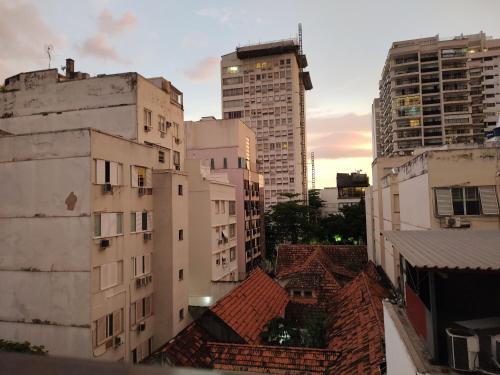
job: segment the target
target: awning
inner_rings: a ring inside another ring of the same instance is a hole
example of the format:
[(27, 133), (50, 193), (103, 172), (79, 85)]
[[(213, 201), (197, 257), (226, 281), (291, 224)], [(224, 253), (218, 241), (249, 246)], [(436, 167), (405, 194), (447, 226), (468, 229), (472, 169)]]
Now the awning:
[(221, 233), (222, 231), (222, 235), (223, 239), (228, 239), (228, 236), (226, 230), (222, 230)]
[(450, 230), (393, 231), (384, 232), (385, 238), (390, 241), (396, 250), (413, 266), (419, 268), (487, 270), (500, 270), (500, 231)]

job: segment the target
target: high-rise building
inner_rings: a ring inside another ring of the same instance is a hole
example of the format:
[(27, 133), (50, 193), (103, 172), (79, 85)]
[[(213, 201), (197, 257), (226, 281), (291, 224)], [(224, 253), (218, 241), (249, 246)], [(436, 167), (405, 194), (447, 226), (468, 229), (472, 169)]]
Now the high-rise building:
[(212, 117), (205, 117), (200, 121), (193, 122), (189, 121), (185, 122), (188, 158), (202, 160), (213, 172), (227, 174), (229, 181), (236, 188), (235, 203), (237, 242), (237, 263), (238, 267), (237, 278), (241, 280), (245, 279), (247, 274), (260, 263), (264, 242), (262, 234), (264, 225), (263, 220), (263, 176), (256, 171), (257, 166), (256, 157), (256, 141), (254, 132), (239, 119), (223, 120), (218, 120)]
[(381, 155), (382, 155), (382, 144), (380, 134), (380, 98), (375, 98), (372, 105), (372, 150), (374, 159)]
[(307, 59), (303, 53), (299, 33), (299, 40), (292, 39), (275, 42), (238, 47), (236, 51), (223, 56), (221, 61), (222, 113), (224, 119), (240, 118), (257, 134), (257, 149), (258, 171), (264, 175), (265, 183), (265, 207), (268, 208), (282, 199), (279, 193), (298, 193), (305, 201), (307, 197), (307, 167), (305, 113), (305, 90), (313, 89), (309, 73), (303, 70), (307, 65)]
[(170, 82), (162, 78), (147, 79), (136, 73), (93, 76), (73, 71), (73, 60), (68, 60), (65, 77), (53, 69), (24, 73), (8, 78), (0, 95), (0, 127), (4, 134), (0, 139), (0, 172), (2, 176), (0, 208), (0, 265), (0, 284), (5, 291), (0, 301), (2, 338), (45, 346), (54, 355), (139, 362), (185, 327), (188, 322), (188, 196), (179, 193), (187, 189), (187, 178), (184, 169), (185, 152), (182, 95)]
[(482, 143), (485, 131), (493, 127), (500, 109), (500, 63), (500, 39), (490, 39), (483, 32), (472, 35), (463, 35), (449, 39), (440, 39), (438, 36), (404, 41), (394, 42), (388, 54), (379, 84), (380, 96), (380, 132), (375, 128), (375, 143), (380, 137), (381, 147), (381, 156), (388, 156), (409, 154), (417, 148), (454, 143)]

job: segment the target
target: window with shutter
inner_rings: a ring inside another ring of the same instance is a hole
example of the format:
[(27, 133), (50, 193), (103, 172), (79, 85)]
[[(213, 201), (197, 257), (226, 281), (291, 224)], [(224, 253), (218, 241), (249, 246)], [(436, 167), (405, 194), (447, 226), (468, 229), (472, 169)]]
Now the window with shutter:
[(147, 229), (148, 231), (152, 231), (153, 229), (153, 215), (152, 211), (148, 211), (150, 212), (147, 212)]
[(479, 191), (481, 203), (481, 210), (484, 215), (499, 215), (499, 208), (496, 190), (495, 186), (482, 186), (484, 187), (479, 187)]
[(144, 260), (145, 266), (144, 265), (145, 273), (147, 274), (151, 273), (151, 254), (147, 254), (144, 256)]
[(148, 168), (149, 169), (145, 169), (145, 187), (150, 188), (152, 187), (152, 170)]
[(135, 212), (131, 212), (130, 217), (131, 218), (130, 223), (130, 231), (132, 232), (136, 232), (136, 214)]
[(142, 221), (142, 225), (141, 227), (142, 231), (147, 231), (148, 229), (148, 214), (145, 210), (144, 212), (143, 210), (141, 220)]
[(143, 317), (143, 307), (142, 300), (141, 302), (140, 300), (136, 302), (136, 322), (139, 322)]
[(435, 191), (436, 200), (437, 216), (449, 216), (453, 215), (453, 207), (452, 200), (451, 189), (447, 188), (436, 188)]
[(130, 324), (131, 326), (135, 325), (137, 321), (136, 310), (136, 304), (135, 302), (130, 305)]
[(136, 212), (136, 230), (134, 231), (139, 232), (142, 230), (142, 212)]
[(106, 337), (106, 316), (104, 316), (98, 320), (97, 321), (97, 343), (95, 344), (99, 345), (103, 343), (105, 341)]
[(117, 335), (121, 333), (122, 331), (122, 309), (120, 309), (113, 312), (113, 335)]
[(104, 184), (105, 182), (105, 161), (103, 160), (96, 159), (96, 184)]
[(138, 187), (139, 185), (138, 169), (139, 168), (135, 166), (131, 166), (131, 187)]
[(147, 296), (149, 297), (144, 298), (145, 303), (144, 316), (147, 317), (151, 315), (151, 296)]

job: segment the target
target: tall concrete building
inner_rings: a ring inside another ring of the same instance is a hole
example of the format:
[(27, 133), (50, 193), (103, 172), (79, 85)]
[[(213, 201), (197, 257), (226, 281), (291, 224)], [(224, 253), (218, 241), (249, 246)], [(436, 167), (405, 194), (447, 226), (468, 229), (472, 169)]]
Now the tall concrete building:
[(264, 226), (263, 219), (263, 176), (257, 172), (256, 149), (256, 140), (254, 132), (239, 119), (217, 120), (212, 117), (205, 117), (200, 121), (189, 121), (185, 122), (187, 145), (187, 152), (188, 158), (202, 160), (213, 172), (227, 174), (229, 181), (236, 189), (235, 204), (237, 243), (237, 279), (244, 280), (247, 274), (260, 263), (264, 242), (262, 234)]
[(299, 193), (305, 201), (307, 197), (307, 166), (305, 110), (305, 90), (313, 89), (309, 73), (303, 70), (307, 65), (307, 60), (302, 51), (300, 36), (298, 40), (293, 39), (239, 47), (234, 52), (221, 56), (222, 115), (224, 119), (238, 118), (245, 122), (257, 135), (257, 149), (258, 171), (264, 175), (265, 183), (265, 209), (281, 200), (280, 193)]
[(187, 190), (187, 177), (184, 171), (185, 152), (182, 95), (170, 82), (162, 78), (147, 79), (136, 73), (93, 76), (73, 71), (73, 60), (68, 60), (65, 77), (53, 69), (18, 74), (6, 80), (4, 91), (0, 93), (0, 169), (2, 176), (0, 208), (0, 283), (4, 292), (0, 302), (0, 329), (3, 338), (45, 346), (54, 355), (139, 362), (188, 325), (188, 197), (178, 193)]
[(380, 130), (381, 115), (380, 112), (380, 98), (375, 98), (372, 105), (372, 150), (374, 159), (382, 155), (382, 146)]
[(438, 36), (397, 42), (393, 43), (386, 60), (379, 85), (380, 95), (380, 127), (374, 127), (374, 143), (380, 139), (381, 147), (381, 156), (388, 156), (410, 154), (414, 150), (422, 147), (456, 143), (482, 143), (485, 132), (493, 127), (500, 109), (500, 39), (490, 39), (483, 32), (472, 35), (463, 35), (449, 39), (440, 39)]

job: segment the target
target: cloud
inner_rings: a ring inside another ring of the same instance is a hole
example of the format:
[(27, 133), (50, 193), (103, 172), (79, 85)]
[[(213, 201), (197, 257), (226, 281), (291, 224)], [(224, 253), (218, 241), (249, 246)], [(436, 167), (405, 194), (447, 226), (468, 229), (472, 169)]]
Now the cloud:
[(197, 32), (192, 32), (184, 35), (182, 39), (180, 44), (183, 49), (190, 50), (195, 50), (207, 47), (208, 43), (208, 41), (207, 37), (205, 33)]
[(338, 116), (315, 118), (308, 118), (307, 122), (308, 152), (314, 152), (316, 158), (333, 159), (361, 157), (369, 157), (372, 155), (371, 144), (371, 117), (369, 114), (361, 115), (351, 114)]
[(134, 14), (130, 11), (128, 11), (121, 16), (123, 17), (115, 19), (109, 10), (105, 9), (101, 13), (98, 18), (98, 27), (101, 32), (109, 35), (119, 33), (123, 31), (128, 28), (135, 26), (137, 20)]
[(93, 56), (98, 58), (111, 60), (122, 63), (128, 63), (128, 61), (120, 57), (115, 49), (109, 44), (109, 40), (106, 34), (102, 33), (98, 33), (93, 36), (88, 38), (84, 41), (83, 45), (78, 48), (81, 53), (87, 55)]
[[(0, 24), (0, 38), (1, 42), (0, 55), (0, 80), (19, 72), (21, 70), (26, 71), (46, 68), (48, 65), (48, 58), (45, 51), (45, 45), (52, 44), (56, 53), (65, 46), (65, 37), (59, 34), (48, 26), (39, 13), (36, 7), (28, 3), (11, 3), (0, 1), (0, 13), (2, 17)], [(52, 61), (52, 67), (57, 65)]]
[(212, 79), (216, 77), (218, 73), (219, 59), (215, 57), (208, 57), (198, 62), (194, 67), (184, 70), (184, 75), (191, 80), (196, 81), (204, 81)]
[(115, 18), (108, 9), (104, 9), (98, 17), (97, 22), (98, 31), (93, 35), (85, 39), (82, 45), (77, 45), (76, 49), (85, 55), (92, 56), (104, 60), (111, 60), (117, 62), (127, 64), (131, 62), (119, 56), (118, 52), (116, 50), (111, 44), (110, 37), (119, 34), (136, 25), (137, 20), (135, 16), (132, 12), (128, 11), (119, 18)]
[(197, 11), (196, 12), (197, 15), (214, 19), (221, 23), (227, 23), (231, 18), (233, 14), (231, 10), (228, 8), (225, 7), (221, 8), (204, 8)]

